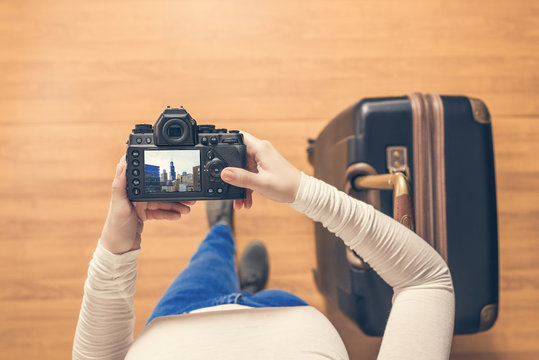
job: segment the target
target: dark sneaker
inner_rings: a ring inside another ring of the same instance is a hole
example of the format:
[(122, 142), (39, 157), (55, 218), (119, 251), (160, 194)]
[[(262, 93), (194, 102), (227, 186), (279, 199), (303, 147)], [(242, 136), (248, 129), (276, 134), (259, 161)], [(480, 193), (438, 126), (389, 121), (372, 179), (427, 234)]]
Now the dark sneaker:
[(264, 243), (258, 240), (253, 240), (248, 244), (241, 257), (238, 268), (238, 274), (241, 291), (245, 291), (254, 294), (264, 289), (267, 283), (269, 272), (269, 262), (268, 253)]
[(234, 209), (234, 200), (212, 200), (206, 202), (206, 207), (207, 217), (210, 228), (219, 223), (223, 223), (229, 226), (234, 234), (234, 225), (233, 221)]

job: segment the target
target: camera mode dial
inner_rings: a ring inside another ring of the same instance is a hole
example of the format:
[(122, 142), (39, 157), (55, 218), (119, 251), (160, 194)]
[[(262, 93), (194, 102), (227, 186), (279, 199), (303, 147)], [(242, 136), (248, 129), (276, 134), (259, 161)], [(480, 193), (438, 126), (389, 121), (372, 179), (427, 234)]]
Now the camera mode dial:
[(198, 133), (211, 133), (214, 131), (215, 127), (215, 125), (198, 125), (197, 127)]
[(133, 129), (133, 133), (138, 134), (146, 133), (150, 133), (153, 132), (153, 126), (149, 124), (136, 124), (135, 127), (135, 129)]

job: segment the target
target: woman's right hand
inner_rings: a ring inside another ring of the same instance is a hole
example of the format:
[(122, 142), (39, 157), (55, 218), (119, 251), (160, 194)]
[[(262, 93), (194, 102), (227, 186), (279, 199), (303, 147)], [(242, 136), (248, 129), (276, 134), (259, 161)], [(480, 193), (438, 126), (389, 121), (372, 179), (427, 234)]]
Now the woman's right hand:
[(301, 174), (299, 170), (292, 165), (277, 151), (269, 141), (265, 140), (261, 140), (247, 133), (243, 132), (244, 142), (247, 148), (247, 170), (233, 167), (228, 167), (222, 170), (221, 177), (225, 182), (235, 186), (247, 188), (246, 198), (243, 200), (235, 200), (235, 206), (236, 210), (243, 208), (249, 209), (252, 205), (252, 192), (255, 191), (267, 198), (274, 201), (286, 203), (290, 203), (294, 201), (298, 190), (301, 178)]
[(120, 254), (140, 248), (143, 223), (148, 220), (157, 219), (178, 220), (183, 215), (187, 215), (190, 211), (190, 207), (195, 203), (194, 201), (174, 202), (139, 202), (131, 203), (128, 198), (126, 190), (126, 173), (127, 163), (124, 155), (117, 166), (116, 173), (112, 186), (112, 193), (109, 211), (101, 236), (101, 242), (106, 249), (115, 254)]

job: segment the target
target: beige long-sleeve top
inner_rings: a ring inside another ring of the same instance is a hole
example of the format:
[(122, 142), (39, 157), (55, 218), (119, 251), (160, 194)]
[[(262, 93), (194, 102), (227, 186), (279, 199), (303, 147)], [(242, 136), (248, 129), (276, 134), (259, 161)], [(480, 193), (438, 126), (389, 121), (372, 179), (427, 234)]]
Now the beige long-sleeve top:
[[(279, 308), (253, 308), (237, 305), (225, 305), (197, 310), (187, 314), (156, 318), (133, 340), (134, 318), (133, 296), (135, 289), (138, 250), (115, 256), (98, 244), (89, 268), (83, 301), (74, 341), (73, 354), (74, 359), (228, 359), (347, 359), (348, 355), (340, 337), (330, 322), (318, 311), (311, 306)], [(454, 315), (454, 295), (450, 273), (443, 259), (416, 234), (370, 206), (352, 198), (328, 184), (302, 173), (301, 183), (295, 201), (290, 205), (295, 209), (320, 222), (364, 258), (394, 290), (393, 304), (386, 328), (378, 359), (448, 359), (452, 340)]]

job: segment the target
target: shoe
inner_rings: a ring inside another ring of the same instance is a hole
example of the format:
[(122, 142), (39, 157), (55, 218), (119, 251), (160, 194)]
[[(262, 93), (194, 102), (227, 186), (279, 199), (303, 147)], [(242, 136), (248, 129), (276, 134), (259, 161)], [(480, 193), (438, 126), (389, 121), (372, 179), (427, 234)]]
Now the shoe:
[(206, 207), (207, 217), (210, 228), (212, 228), (215, 224), (220, 223), (224, 224), (229, 226), (234, 234), (234, 223), (233, 219), (234, 211), (234, 200), (212, 200), (206, 202)]
[(247, 246), (241, 257), (238, 268), (238, 274), (240, 285), (240, 290), (254, 294), (265, 288), (267, 283), (269, 272), (269, 262), (268, 253), (264, 243), (258, 240), (253, 240)]

